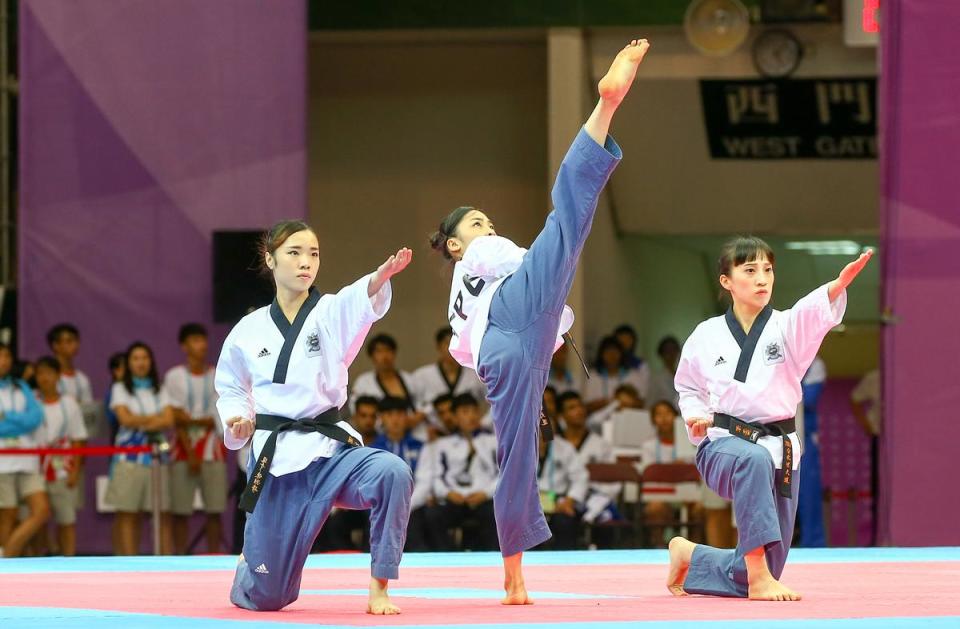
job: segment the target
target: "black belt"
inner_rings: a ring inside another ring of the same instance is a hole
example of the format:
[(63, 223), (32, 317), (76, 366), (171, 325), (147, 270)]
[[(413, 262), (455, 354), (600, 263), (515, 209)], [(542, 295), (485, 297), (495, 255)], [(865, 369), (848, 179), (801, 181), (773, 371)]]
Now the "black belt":
[(317, 432), (353, 447), (362, 445), (354, 436), (338, 425), (340, 409), (332, 408), (313, 418), (298, 420), (272, 415), (256, 414), (256, 430), (269, 430), (271, 433), (262, 449), (254, 471), (239, 502), (239, 507), (249, 513), (253, 512), (266, 481), (266, 475), (269, 471), (275, 452), (278, 435), (282, 432), (290, 431), (305, 432)]
[(728, 430), (731, 435), (756, 444), (761, 436), (773, 436), (782, 438), (783, 448), (781, 464), (782, 476), (778, 484), (779, 494), (783, 497), (792, 498), (792, 467), (793, 461), (792, 442), (788, 435), (797, 431), (795, 418), (765, 424), (745, 422), (726, 414), (716, 413), (713, 418), (713, 426)]

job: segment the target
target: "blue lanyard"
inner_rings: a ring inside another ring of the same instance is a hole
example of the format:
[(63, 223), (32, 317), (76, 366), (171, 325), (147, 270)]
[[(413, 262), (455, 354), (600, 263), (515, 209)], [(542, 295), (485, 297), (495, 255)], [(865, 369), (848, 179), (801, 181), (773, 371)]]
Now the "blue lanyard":
[[(187, 372), (187, 380), (186, 384), (187, 392), (187, 407), (191, 415), (194, 413), (194, 393), (191, 383), (194, 379), (194, 378), (188, 367)], [(203, 374), (202, 389), (202, 393), (203, 407), (201, 413), (205, 413), (209, 407), (208, 384), (210, 376), (209, 370)]]

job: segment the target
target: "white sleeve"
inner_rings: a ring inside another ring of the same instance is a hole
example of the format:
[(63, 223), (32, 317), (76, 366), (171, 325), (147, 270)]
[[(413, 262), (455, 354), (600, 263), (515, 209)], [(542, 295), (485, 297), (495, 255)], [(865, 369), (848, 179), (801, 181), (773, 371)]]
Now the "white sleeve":
[(92, 386), (88, 377), (83, 372), (78, 372), (78, 393), (80, 398), (78, 401), (82, 404), (89, 404), (93, 403), (93, 399)]
[(114, 410), (121, 406), (125, 406), (128, 410), (133, 411), (133, 406), (131, 403), (131, 396), (122, 382), (117, 382), (112, 385), (110, 408)]
[(424, 506), (432, 493), (435, 475), (437, 467), (436, 462), (437, 457), (433, 443), (426, 443), (421, 450), (415, 474), (415, 482), (413, 492), (411, 498), (411, 510)]
[(342, 289), (332, 297), (332, 304), (324, 313), (324, 324), (340, 345), (341, 357), (345, 365), (349, 366), (357, 355), (372, 324), (384, 316), (389, 309), (392, 299), (391, 281), (387, 281), (373, 297), (368, 296), (369, 283), (374, 274), (370, 273)]
[(186, 400), (187, 396), (183, 386), (186, 382), (182, 382), (176, 376), (179, 371), (175, 368), (167, 371), (164, 377), (163, 384), (163, 388), (170, 400), (170, 405), (176, 408), (186, 410)]
[(66, 423), (66, 434), (73, 440), (86, 440), (89, 436), (83, 418), (82, 412), (80, 407), (76, 401), (68, 397), (64, 397), (64, 404), (67, 416), (63, 419)]
[(462, 268), (471, 275), (487, 278), (499, 278), (516, 270), (520, 265), (527, 250), (518, 246), (508, 239), (500, 236), (483, 236), (473, 240), (462, 260)]
[(824, 284), (799, 300), (792, 308), (784, 312), (782, 330), (786, 352), (801, 375), (805, 373), (815, 357), (826, 334), (834, 327), (841, 323), (845, 311), (847, 299), (845, 290), (831, 303), (829, 299), (828, 285)]
[[(675, 387), (679, 395), (679, 402), (681, 414), (684, 419), (695, 418), (708, 420), (711, 416), (708, 405), (709, 399), (706, 379), (700, 370), (697, 358), (697, 338), (700, 327), (698, 326), (684, 344), (674, 380)], [(688, 437), (692, 444), (697, 445), (702, 441), (703, 437), (694, 438), (690, 433), (688, 427)]]
[(218, 394), (217, 407), (222, 425), (221, 429), (226, 447), (233, 450), (239, 450), (248, 440), (235, 439), (226, 428), (225, 422), (234, 417), (255, 419), (254, 404), (252, 393), (252, 380), (241, 349), (236, 343), (237, 326), (230, 333), (225, 341), (217, 364), (215, 376), (215, 386)]
[(167, 407), (173, 406), (173, 403), (167, 390), (164, 386), (161, 386), (159, 391), (157, 395), (158, 403), (157, 413), (160, 413)]

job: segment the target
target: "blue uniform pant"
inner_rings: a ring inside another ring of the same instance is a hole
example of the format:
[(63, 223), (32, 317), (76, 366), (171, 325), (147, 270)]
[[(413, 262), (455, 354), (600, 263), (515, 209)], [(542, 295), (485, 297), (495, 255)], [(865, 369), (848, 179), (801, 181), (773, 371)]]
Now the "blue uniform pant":
[(298, 599), (303, 567), (315, 539), (333, 507), (352, 509), (370, 509), (372, 576), (382, 579), (396, 579), (405, 541), (413, 483), (410, 467), (400, 458), (387, 452), (366, 447), (343, 448), (331, 457), (318, 459), (301, 471), (279, 476), (269, 475), (254, 513), (248, 514), (242, 555), (237, 568), (230, 598), (236, 606), (258, 611), (279, 610)]
[(704, 545), (696, 545), (683, 588), (688, 593), (735, 597), (747, 597), (748, 585), (744, 554), (761, 546), (765, 548), (767, 564), (772, 575), (778, 579), (782, 573), (792, 541), (800, 480), (799, 469), (793, 473), (792, 498), (780, 497), (776, 482), (778, 472), (769, 451), (759, 445), (734, 437), (702, 442), (697, 452), (696, 463), (705, 483), (723, 498), (732, 499), (739, 532), (737, 549), (720, 549)]
[(578, 260), (589, 232), (601, 191), (621, 156), (620, 148), (611, 137), (603, 148), (581, 129), (560, 167), (552, 193), (554, 210), (549, 214), (544, 228), (531, 246), (518, 270), (500, 285), (491, 303), (488, 326), (481, 345), (478, 363), (478, 375), (487, 388), (498, 444), (499, 481), (494, 497), (494, 506), (500, 549), (505, 557), (540, 545), (551, 536), (541, 508), (537, 480), (539, 414), (562, 311), (573, 281)]

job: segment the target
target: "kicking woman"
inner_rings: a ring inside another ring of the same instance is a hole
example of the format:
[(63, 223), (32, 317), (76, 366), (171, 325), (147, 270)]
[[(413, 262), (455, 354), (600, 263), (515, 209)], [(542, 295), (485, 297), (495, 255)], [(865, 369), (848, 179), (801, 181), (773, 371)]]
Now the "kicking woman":
[(530, 604), (521, 570), (522, 552), (540, 544), (551, 537), (540, 503), (537, 476), (539, 442), (538, 429), (543, 392), (546, 385), (553, 351), (562, 343), (559, 336), (570, 329), (574, 313), (564, 305), (603, 187), (622, 156), (619, 146), (607, 134), (612, 117), (629, 90), (639, 65), (649, 47), (646, 40), (634, 40), (621, 51), (599, 84), (600, 100), (569, 150), (559, 170), (552, 193), (554, 207), (542, 231), (527, 251), (505, 238), (497, 236), (492, 222), (479, 208), (459, 207), (442, 221), (430, 244), (455, 263), (450, 298), (449, 320), (454, 332), (449, 352), (461, 364), (475, 369), (487, 389), (497, 436), (500, 477), (494, 501), (498, 535), (505, 568), (505, 604)]

